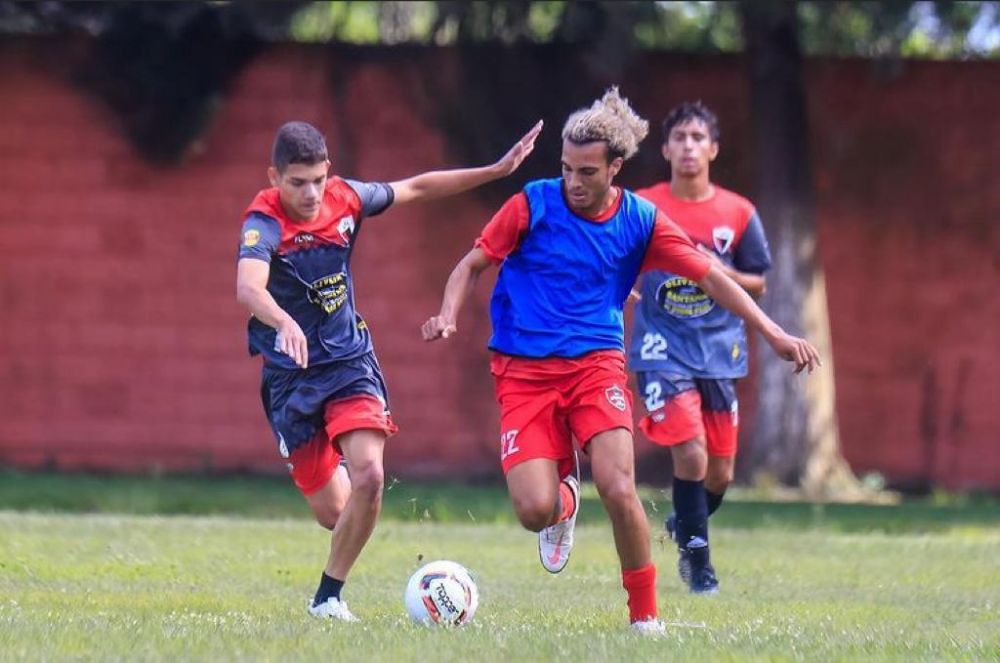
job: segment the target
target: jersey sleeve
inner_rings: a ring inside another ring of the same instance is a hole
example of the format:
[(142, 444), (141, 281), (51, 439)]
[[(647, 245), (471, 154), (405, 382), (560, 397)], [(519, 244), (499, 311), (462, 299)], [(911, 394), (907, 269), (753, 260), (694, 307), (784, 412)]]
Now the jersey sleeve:
[(379, 215), (391, 206), (394, 200), (394, 191), (390, 185), (385, 183), (372, 183), (347, 179), (343, 180), (358, 196), (361, 203), (360, 216), (366, 217)]
[(699, 281), (706, 276), (711, 266), (710, 259), (699, 252), (690, 239), (677, 225), (658, 210), (651, 239), (640, 271), (660, 270), (676, 274), (694, 281)]
[(733, 265), (739, 271), (758, 274), (762, 274), (770, 268), (772, 263), (768, 244), (761, 220), (755, 209), (751, 215), (743, 235), (733, 254)]
[(506, 202), (485, 227), (473, 246), (480, 249), (495, 263), (500, 263), (516, 249), (522, 236), (527, 232), (529, 224), (529, 209), (526, 195), (522, 192), (510, 198)]
[(270, 263), (280, 244), (280, 226), (276, 219), (254, 211), (245, 220), (242, 228), (240, 244), (238, 254), (238, 259), (249, 258), (261, 260)]

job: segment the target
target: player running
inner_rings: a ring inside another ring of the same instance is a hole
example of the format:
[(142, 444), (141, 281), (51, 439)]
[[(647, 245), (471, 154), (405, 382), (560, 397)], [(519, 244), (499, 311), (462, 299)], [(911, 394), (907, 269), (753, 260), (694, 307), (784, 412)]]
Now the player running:
[(651, 556), (648, 522), (635, 488), (631, 396), (626, 386), (623, 320), (623, 306), (640, 271), (667, 270), (689, 278), (764, 334), (779, 356), (794, 362), (798, 371), (818, 365), (818, 355), (810, 343), (786, 334), (757, 307), (753, 300), (650, 203), (611, 183), (627, 159), (635, 154), (649, 127), (612, 88), (590, 107), (571, 114), (562, 131), (562, 178), (533, 181), (505, 203), (450, 275), (439, 314), (428, 319), (421, 328), (424, 340), (446, 338), (457, 331), (457, 315), (480, 274), (490, 266), (501, 266), (490, 304), (493, 330), (489, 345), (494, 352), (491, 367), (501, 411), (500, 457), (515, 512), (523, 527), (539, 533), (539, 554), (544, 567), (555, 574), (563, 569), (569, 558), (580, 499), (578, 479), (574, 474), (574, 437), (589, 456), (594, 481), (612, 525), (632, 627), (642, 633), (663, 633), (664, 625), (658, 618), (655, 588), (656, 572)]
[(273, 187), (259, 192), (245, 212), (237, 271), (237, 298), (251, 313), (248, 329), (250, 354), (263, 356), (261, 395), (266, 415), (294, 480), (321, 526), (334, 530), (328, 561), (309, 610), (312, 615), (346, 621), (357, 621), (340, 596), (347, 575), (373, 531), (380, 510), (383, 486), (383, 453), (385, 440), (398, 430), (390, 415), (388, 394), (366, 322), (356, 312), (350, 262), (364, 220), (399, 204), (456, 194), (512, 173), (532, 150), (541, 126), (540, 122), (492, 166), (425, 173), (393, 183), (365, 183), (332, 176), (324, 137), (311, 124), (292, 121), (277, 130), (268, 176)]
[[(693, 281), (669, 270), (646, 272), (641, 278), (628, 360), (647, 411), (639, 427), (653, 443), (669, 447), (673, 463), (673, 513), (665, 521), (666, 530), (678, 546), (680, 576), (694, 594), (716, 593), (719, 585), (709, 555), (708, 517), (718, 509), (732, 477), (737, 446), (738, 406), (734, 380), (747, 375), (747, 340), (743, 320), (719, 305)], [(673, 220), (711, 260), (713, 264), (755, 298), (765, 289), (764, 273), (772, 264), (761, 221), (750, 201), (709, 181), (710, 164), (719, 153), (719, 130), (717, 118), (703, 103), (685, 103), (670, 111), (663, 123), (662, 155), (670, 167), (670, 180), (636, 192)]]

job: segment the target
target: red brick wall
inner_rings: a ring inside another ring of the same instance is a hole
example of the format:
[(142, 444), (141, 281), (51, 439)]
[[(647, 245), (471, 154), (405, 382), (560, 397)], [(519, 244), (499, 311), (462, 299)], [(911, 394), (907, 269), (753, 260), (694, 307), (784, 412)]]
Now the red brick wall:
[[(35, 47), (0, 51), (0, 79), (7, 94), (0, 110), (0, 304), (6, 319), (0, 330), (0, 463), (64, 468), (281, 470), (257, 397), (257, 363), (245, 357), (244, 314), (233, 298), (234, 259), (241, 211), (264, 180), (272, 131), (286, 119), (305, 119), (325, 129), (337, 165), (353, 177), (388, 180), (462, 161), (450, 151), (441, 127), (412, 108), (426, 103), (400, 77), (432, 60), (411, 56), (341, 59), (317, 48), (281, 47), (256, 60), (238, 77), (208, 130), (181, 168), (161, 168), (139, 161), (107, 107), (38, 62)], [(858, 471), (880, 470), (896, 481), (930, 480), (951, 487), (1000, 486), (1000, 455), (993, 453), (1000, 425), (993, 401), (998, 363), (996, 273), (997, 129), (985, 84), (997, 65), (912, 63), (892, 82), (877, 81), (868, 62), (810, 63), (809, 82), (823, 259), (827, 275), (837, 367), (838, 409), (845, 453)], [(485, 353), (489, 277), (463, 312), (458, 337), (428, 346), (419, 341), (419, 323), (436, 310), (445, 277), (501, 199), (518, 189), (516, 178), (477, 195), (392, 210), (368, 223), (355, 258), (359, 308), (372, 327), (402, 432), (390, 442), (386, 465), (399, 476), (496, 475), (497, 414)], [(699, 60), (658, 54), (635, 63), (621, 83), (639, 109), (653, 119), (681, 97), (699, 97), (720, 108), (726, 134), (716, 179), (746, 192), (753, 189), (745, 84), (737, 59)], [(636, 186), (660, 175), (652, 140), (622, 180)], [(330, 84), (335, 79), (346, 85), (336, 106)], [(538, 152), (532, 158), (550, 161), (556, 174), (556, 155)], [(557, 132), (561, 118), (551, 118), (548, 131)]]

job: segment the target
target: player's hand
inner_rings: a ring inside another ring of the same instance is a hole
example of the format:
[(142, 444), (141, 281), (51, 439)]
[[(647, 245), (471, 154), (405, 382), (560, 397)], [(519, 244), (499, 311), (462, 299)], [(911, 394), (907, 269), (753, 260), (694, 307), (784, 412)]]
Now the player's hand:
[(501, 177), (509, 175), (516, 170), (528, 155), (533, 151), (536, 139), (543, 127), (544, 122), (541, 119), (537, 124), (515, 144), (496, 164)]
[(277, 334), (275, 342), (275, 350), (289, 356), (301, 368), (305, 369), (308, 365), (308, 347), (306, 337), (297, 323), (293, 319), (289, 318), (277, 328)]
[(457, 328), (454, 321), (449, 320), (442, 316), (433, 316), (423, 324), (421, 329), (423, 340), (428, 341), (432, 341), (441, 338), (447, 338), (456, 332)]
[(816, 368), (822, 365), (818, 351), (807, 340), (783, 333), (768, 341), (778, 356), (787, 361), (795, 362), (795, 373), (799, 373), (806, 368), (810, 374)]

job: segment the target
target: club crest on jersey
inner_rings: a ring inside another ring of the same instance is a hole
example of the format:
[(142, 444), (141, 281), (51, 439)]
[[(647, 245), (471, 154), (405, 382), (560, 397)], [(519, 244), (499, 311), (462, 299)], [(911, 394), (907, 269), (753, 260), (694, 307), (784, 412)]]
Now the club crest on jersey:
[(719, 254), (725, 254), (729, 251), (735, 236), (734, 230), (728, 226), (714, 227), (712, 233), (714, 245)]
[(341, 218), (339, 221), (337, 228), (338, 232), (345, 243), (350, 243), (351, 236), (355, 229), (355, 222), (353, 216), (348, 215)]
[(616, 385), (605, 389), (605, 394), (608, 401), (611, 405), (620, 411), (624, 412), (627, 407), (627, 402), (623, 390)]

